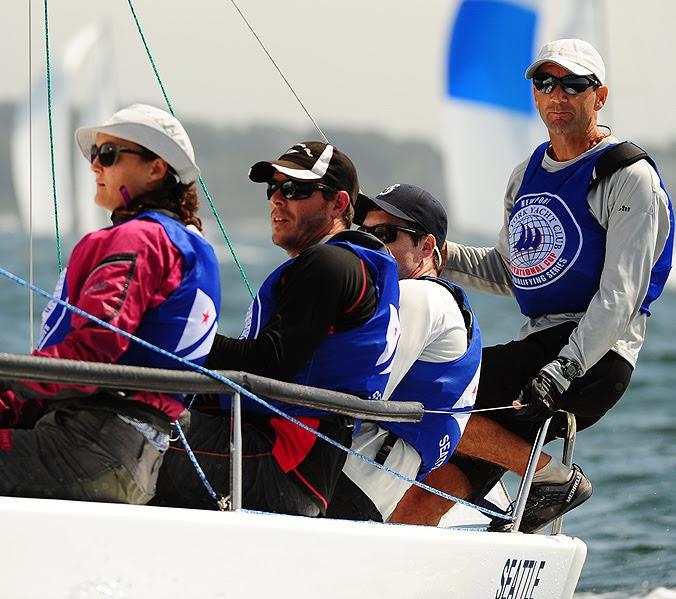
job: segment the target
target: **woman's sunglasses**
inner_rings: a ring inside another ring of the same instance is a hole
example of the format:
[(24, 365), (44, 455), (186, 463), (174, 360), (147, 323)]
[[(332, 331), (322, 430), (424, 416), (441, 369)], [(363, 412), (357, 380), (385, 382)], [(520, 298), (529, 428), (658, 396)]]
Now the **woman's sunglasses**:
[(600, 82), (593, 77), (569, 75), (560, 78), (547, 74), (536, 74), (532, 79), (533, 84), (537, 91), (545, 94), (549, 94), (553, 92), (557, 85), (560, 85), (563, 92), (569, 95), (576, 95), (585, 91), (590, 87), (596, 87), (600, 86)]
[(267, 184), (267, 196), (268, 200), (279, 190), (284, 198), (289, 199), (307, 199), (316, 191), (321, 191), (336, 192), (336, 190), (320, 183), (302, 182), (288, 180), (281, 182), (274, 181)]
[(120, 146), (112, 142), (106, 142), (98, 146), (93, 144), (90, 149), (90, 162), (93, 163), (97, 156), (102, 167), (109, 167), (115, 164), (118, 159), (120, 153), (128, 153), (151, 157), (155, 155), (148, 150), (141, 150), (128, 147)]
[(400, 231), (408, 233), (415, 236), (426, 236), (428, 233), (411, 228), (392, 224), (380, 224), (372, 226), (360, 226), (358, 230), (369, 233), (381, 241), (385, 244), (389, 244), (396, 241)]

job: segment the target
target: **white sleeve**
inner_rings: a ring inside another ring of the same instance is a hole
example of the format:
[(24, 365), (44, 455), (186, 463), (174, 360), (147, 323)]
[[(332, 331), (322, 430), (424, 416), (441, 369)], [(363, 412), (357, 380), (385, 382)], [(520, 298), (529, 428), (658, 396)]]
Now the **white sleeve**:
[(400, 281), (400, 298), (399, 313), (401, 333), (393, 361), (391, 374), (384, 393), (384, 399), (388, 399), (397, 385), (408, 371), (416, 360), (421, 359), (432, 362), (441, 362), (451, 360), (463, 354), (467, 347), (467, 333), (460, 309), (452, 295), (441, 285), (432, 281), (409, 279)]
[[(401, 334), (393, 362), (391, 375), (383, 399), (388, 399), (396, 386), (416, 360), (435, 362), (448, 361), (460, 356), (467, 350), (467, 333), (463, 317), (455, 299), (445, 287), (433, 281), (412, 279), (400, 281), (400, 314)], [(342, 471), (368, 495), (386, 521), (410, 485), (403, 480), (368, 464), (352, 455), (348, 455)], [(420, 465), (420, 456), (414, 448), (402, 439), (398, 439), (387, 457), (386, 465), (410, 478), (416, 478)], [(352, 449), (373, 459), (387, 437), (387, 430), (371, 422), (364, 422), (352, 441)]]
[(503, 224), (498, 235), (498, 240), (495, 247), (473, 247), (452, 242), (448, 242), (448, 261), (443, 275), (450, 280), (462, 286), (498, 295), (509, 296), (514, 295), (511, 273), (509, 269), (509, 233), (508, 224), (510, 215), (528, 163), (527, 159), (518, 165), (513, 171), (507, 183), (503, 206)]
[(499, 252), (497, 248), (468, 246), (449, 241), (447, 245), (448, 251), (448, 260), (444, 273), (444, 277), (462, 286), (497, 295), (514, 296), (511, 275), (508, 268), (509, 261)]
[(560, 355), (578, 361), (585, 371), (595, 364), (616, 342), (627, 328), (631, 319), (637, 315), (647, 292), (652, 268), (663, 250), (670, 229), (667, 197), (661, 187), (656, 172), (644, 160), (615, 173), (600, 184), (596, 192), (603, 195), (603, 206), (608, 212), (605, 258), (599, 289), (592, 299), (587, 310)]

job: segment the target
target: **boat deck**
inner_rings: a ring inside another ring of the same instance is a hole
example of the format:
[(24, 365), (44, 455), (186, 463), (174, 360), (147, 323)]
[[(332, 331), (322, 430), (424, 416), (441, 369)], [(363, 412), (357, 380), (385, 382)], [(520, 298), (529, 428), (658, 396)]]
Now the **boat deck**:
[(352, 597), (424, 598), (568, 599), (572, 596), (587, 552), (583, 541), (565, 536), (527, 535), (309, 518), (248, 512), (217, 512), (127, 505), (0, 497), (0, 567), (3, 595), (15, 599), (46, 597), (50, 599), (188, 597), (207, 599), (274, 597), (321, 597), (325, 599)]

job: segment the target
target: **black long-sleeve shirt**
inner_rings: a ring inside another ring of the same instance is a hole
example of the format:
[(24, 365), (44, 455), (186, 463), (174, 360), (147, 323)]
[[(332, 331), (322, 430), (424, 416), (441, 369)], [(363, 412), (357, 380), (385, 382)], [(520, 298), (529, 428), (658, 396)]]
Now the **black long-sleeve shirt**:
[[(217, 335), (207, 361), (207, 368), (241, 370), (281, 380), (289, 381), (303, 366), (330, 331), (340, 332), (354, 328), (368, 321), (375, 314), (377, 299), (374, 285), (370, 274), (360, 258), (348, 249), (335, 245), (319, 244), (306, 249), (284, 270), (275, 289), (275, 308), (268, 322), (255, 339), (247, 340)], [(356, 231), (346, 231), (334, 236), (332, 240), (343, 240), (367, 247), (385, 250), (384, 246), (372, 236)]]

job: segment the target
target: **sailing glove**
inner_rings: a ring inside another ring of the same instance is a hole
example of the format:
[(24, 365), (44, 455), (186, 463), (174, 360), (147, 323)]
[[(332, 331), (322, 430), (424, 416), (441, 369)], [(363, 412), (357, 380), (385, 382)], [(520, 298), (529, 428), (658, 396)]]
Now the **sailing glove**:
[(548, 419), (559, 408), (562, 394), (566, 391), (573, 380), (582, 375), (582, 369), (579, 363), (573, 360), (559, 357), (542, 368), (531, 382), (527, 384), (521, 392), (517, 401), (526, 407), (517, 410), (517, 416), (530, 419), (536, 422), (541, 423)]
[(516, 415), (521, 418), (529, 419), (540, 424), (551, 417), (558, 408), (561, 397), (561, 392), (554, 379), (546, 371), (541, 370), (521, 391), (517, 401), (525, 407), (517, 410)]

